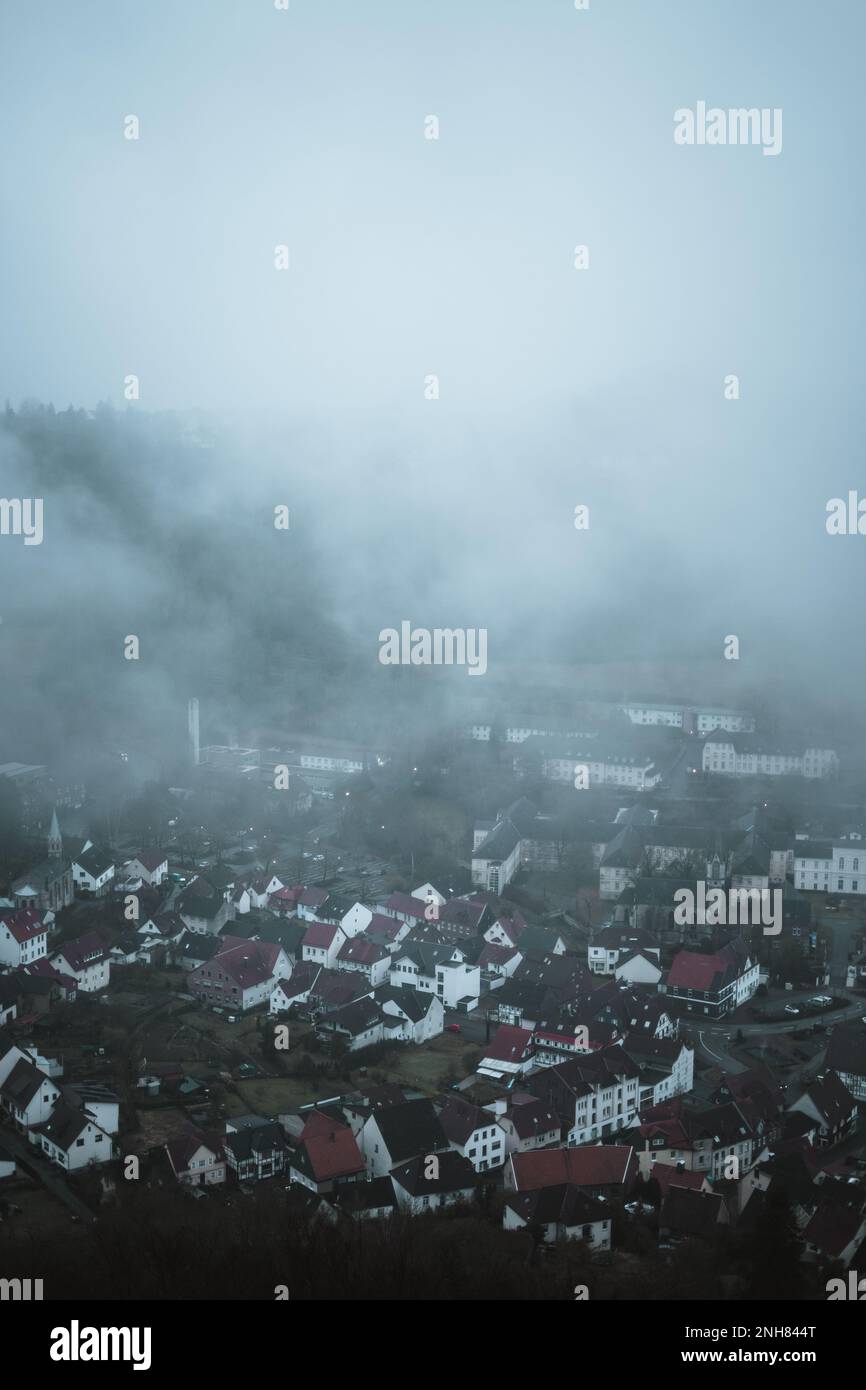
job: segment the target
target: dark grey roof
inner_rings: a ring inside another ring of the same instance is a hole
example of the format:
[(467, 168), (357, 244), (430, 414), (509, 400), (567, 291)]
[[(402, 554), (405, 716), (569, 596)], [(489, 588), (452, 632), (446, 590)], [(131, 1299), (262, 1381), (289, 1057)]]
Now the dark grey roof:
[(68, 1150), (88, 1125), (95, 1122), (84, 1112), (61, 1100), (56, 1103), (50, 1119), (39, 1127), (39, 1132), (64, 1151)]
[[(438, 1154), (426, 1153), (396, 1167), (392, 1171), (392, 1179), (413, 1196), (419, 1196), (473, 1189), (478, 1185), (478, 1178), (471, 1163), (453, 1149)], [(425, 1172), (430, 1166), (427, 1159), (436, 1158), (435, 1176), (426, 1177)], [(377, 1117), (381, 1126), (381, 1113)]]
[(447, 1140), (429, 1099), (415, 1099), (378, 1110), (375, 1117), (393, 1164), (403, 1162), (418, 1155), (425, 1155), (448, 1148)]

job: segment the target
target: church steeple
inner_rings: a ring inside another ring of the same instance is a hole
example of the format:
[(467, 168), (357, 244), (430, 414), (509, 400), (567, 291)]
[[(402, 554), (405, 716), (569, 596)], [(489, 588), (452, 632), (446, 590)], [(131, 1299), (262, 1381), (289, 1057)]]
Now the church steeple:
[(62, 857), (62, 838), (56, 811), (56, 807), (53, 811), (51, 823), (48, 835), (48, 856), (52, 858), (55, 857)]

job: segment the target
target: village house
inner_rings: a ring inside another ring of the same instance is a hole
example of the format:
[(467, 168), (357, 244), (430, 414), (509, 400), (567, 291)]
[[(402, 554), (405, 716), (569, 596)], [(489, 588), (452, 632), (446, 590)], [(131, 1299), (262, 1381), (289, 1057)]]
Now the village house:
[(293, 968), (282, 948), (276, 945), (233, 937), (223, 938), (221, 949), (191, 972), (188, 984), (189, 991), (207, 1005), (225, 1005), (243, 1013), (270, 1000), (277, 981), (289, 977)]
[(490, 1113), (454, 1096), (448, 1100), (439, 1112), (439, 1121), (451, 1147), (469, 1161), (477, 1173), (501, 1167), (505, 1160), (507, 1147), (505, 1131)]
[(270, 996), (269, 1010), (270, 1014), (284, 1014), (294, 1005), (307, 1004), (322, 968), (311, 963), (301, 963), (293, 966), (291, 975), (277, 982)]
[(390, 972), (390, 954), (384, 947), (377, 945), (359, 934), (347, 940), (340, 948), (334, 962), (336, 970), (355, 971), (362, 975), (374, 989), (388, 980)]
[(91, 931), (63, 944), (51, 958), (51, 963), (61, 974), (73, 977), (79, 990), (85, 993), (98, 993), (108, 988), (110, 976), (110, 964), (109, 953), (104, 940), (98, 932)]
[(596, 932), (588, 949), (588, 965), (593, 974), (614, 976), (621, 961), (638, 952), (659, 962), (660, 950), (657, 940), (650, 932), (624, 924), (609, 924)]
[(477, 1179), (472, 1164), (454, 1150), (418, 1156), (393, 1168), (391, 1174), (397, 1206), (401, 1212), (418, 1215), (458, 1203), (469, 1203), (477, 1191)]
[[(295, 909), (298, 917), (302, 920), (310, 922), (315, 922), (327, 905), (329, 900), (329, 894), (325, 889), (303, 888), (296, 900)], [(274, 896), (279, 898), (279, 894), (274, 894), (268, 902), (272, 904)]]
[(21, 908), (16, 911), (0, 913), (0, 965), (16, 968), (30, 964), (46, 956), (49, 930), (42, 913), (31, 908)]
[(484, 1055), (477, 1068), (478, 1075), (491, 1077), (506, 1084), (513, 1084), (516, 1079), (530, 1070), (534, 1053), (532, 1031), (506, 1024), (501, 1024), (492, 1040), (484, 1049)]
[[(365, 996), (340, 1006), (317, 1023), (316, 1036), (325, 1041), (334, 1038), (343, 1039), (351, 1053), (379, 1043), (385, 1039), (387, 1021), (383, 1010), (371, 996)], [(395, 1019), (391, 1027), (398, 1027)]]
[(618, 1045), (612, 1045), (598, 1052), (568, 1060), (551, 1067), (546, 1067), (527, 1077), (526, 1088), (549, 1105), (561, 1117), (569, 1143), (579, 1145), (602, 1141), (632, 1124), (638, 1116), (640, 1067)]
[(165, 852), (160, 850), (143, 850), (127, 862), (124, 868), (127, 877), (139, 877), (143, 883), (150, 887), (155, 887), (160, 885), (168, 875), (168, 858)]
[(215, 936), (220, 933), (228, 921), (233, 919), (235, 910), (220, 888), (201, 878), (195, 878), (186, 888), (176, 901), (176, 909), (188, 930), (199, 934)]
[(713, 954), (702, 954), (684, 949), (677, 953), (660, 989), (672, 1003), (677, 1004), (689, 1013), (720, 1018), (733, 1011), (755, 994), (759, 984), (759, 966), (742, 941), (738, 938)]
[(389, 1028), (389, 1036), (393, 1039), (398, 1038), (420, 1044), (440, 1035), (444, 1028), (444, 1008), (440, 998), (417, 991), (410, 986), (399, 987), (386, 984), (375, 990), (373, 997), (385, 1013), (398, 1021), (399, 1028)]
[(188, 1186), (208, 1186), (224, 1183), (227, 1176), (221, 1137), (192, 1129), (189, 1133), (167, 1143), (165, 1149), (174, 1175), (179, 1182)]
[(827, 1068), (838, 1075), (843, 1084), (854, 1098), (866, 1102), (866, 1026), (860, 1018), (857, 1022), (849, 1024), (839, 1024), (834, 1027), (830, 1036), (825, 1061)]
[(109, 851), (92, 846), (72, 861), (72, 875), (76, 890), (84, 897), (101, 897), (108, 893), (115, 874), (114, 860)]
[(856, 1100), (835, 1072), (828, 1071), (809, 1084), (800, 1097), (788, 1107), (789, 1113), (801, 1114), (814, 1123), (814, 1143), (819, 1147), (829, 1147), (839, 1142), (851, 1133), (856, 1123), (858, 1111)]
[(302, 943), (302, 960), (323, 966), (330, 969), (336, 968), (338, 957), (346, 941), (346, 936), (338, 924), (312, 920), (307, 928)]
[(550, 1107), (527, 1092), (513, 1091), (507, 1100), (494, 1101), (484, 1108), (493, 1113), (505, 1135), (507, 1155), (551, 1147), (561, 1144), (562, 1134), (562, 1123)]
[(349, 1183), (366, 1183), (366, 1165), (351, 1128), (333, 1119), (319, 1110), (314, 1110), (305, 1123), (290, 1161), (290, 1179), (318, 1194), (332, 1193), (339, 1185)]
[(266, 1121), (236, 1128), (240, 1120), (227, 1121), (227, 1131), (223, 1146), (227, 1170), (232, 1173), (237, 1182), (265, 1180), (283, 1172), (288, 1165), (288, 1145), (281, 1126), (275, 1121)]
[(374, 1111), (366, 1120), (360, 1132), (359, 1143), (369, 1173), (376, 1177), (391, 1173), (394, 1168), (413, 1159), (447, 1151), (449, 1145), (432, 1104), (428, 1099), (416, 1099), (390, 1105)]
[(268, 908), (271, 897), (283, 889), (284, 885), (281, 879), (273, 873), (265, 873), (254, 878), (246, 885), (251, 907), (260, 910)]
[(607, 1251), (611, 1249), (612, 1216), (607, 1203), (592, 1199), (575, 1186), (566, 1183), (525, 1191), (511, 1192), (506, 1198), (503, 1214), (503, 1229), (518, 1230), (530, 1227), (540, 1231), (545, 1244), (559, 1240), (582, 1240), (594, 1251)]
[(564, 1184), (574, 1185), (588, 1196), (622, 1200), (627, 1199), (639, 1175), (637, 1156), (631, 1146), (598, 1144), (581, 1147), (562, 1147), (526, 1152), (514, 1152), (509, 1155), (504, 1174), (505, 1191), (523, 1191)]
[(49, 1119), (60, 1097), (59, 1087), (29, 1060), (16, 1060), (0, 1086), (0, 1105), (12, 1119), (17, 1129), (26, 1131), (34, 1129)]
[(52, 1161), (68, 1171), (75, 1171), (93, 1164), (111, 1162), (114, 1156), (114, 1145), (110, 1134), (106, 1133), (85, 1111), (77, 1108), (63, 1100), (59, 1100), (48, 1119), (39, 1125), (36, 1132), (42, 1152)]

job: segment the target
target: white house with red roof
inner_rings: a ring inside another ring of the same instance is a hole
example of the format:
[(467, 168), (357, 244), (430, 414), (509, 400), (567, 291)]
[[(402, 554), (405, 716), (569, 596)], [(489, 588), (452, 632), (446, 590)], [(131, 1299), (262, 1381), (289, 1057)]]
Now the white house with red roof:
[(760, 982), (758, 961), (752, 958), (745, 944), (737, 938), (712, 955), (683, 950), (678, 952), (660, 989), (670, 999), (676, 1001), (689, 1012), (717, 1018), (732, 1012), (756, 993)]
[(428, 903), (424, 900), (402, 892), (394, 891), (385, 903), (378, 906), (378, 912), (384, 915), (406, 923), (411, 926), (429, 919), (427, 915)]
[(91, 931), (65, 943), (51, 958), (51, 963), (59, 973), (72, 977), (76, 982), (79, 990), (90, 993), (102, 991), (108, 987), (110, 976), (110, 957), (105, 941), (97, 931)]
[(477, 963), (482, 972), (487, 972), (503, 979), (511, 978), (524, 958), (516, 947), (499, 945), (487, 943), (478, 958)]
[(168, 875), (168, 856), (163, 850), (143, 850), (127, 862), (124, 870), (126, 877), (138, 877), (150, 887), (159, 886)]
[(296, 911), (299, 918), (311, 922), (317, 920), (319, 911), (328, 903), (329, 893), (323, 889), (304, 887), (298, 896), (296, 906)]
[(533, 1033), (529, 1030), (506, 1024), (502, 1024), (485, 1050), (485, 1054), (477, 1069), (479, 1075), (487, 1076), (504, 1082), (513, 1081), (531, 1068), (533, 1059)]
[(336, 968), (338, 956), (347, 939), (339, 924), (312, 921), (305, 934), (302, 943), (302, 960), (330, 968)]
[(227, 1006), (242, 1012), (270, 1001), (277, 981), (291, 976), (292, 965), (283, 947), (276, 943), (234, 938), (227, 938), (227, 945), (190, 973), (188, 987), (190, 992), (207, 1004)]
[(527, 926), (525, 920), (519, 912), (515, 912), (512, 917), (501, 915), (484, 933), (484, 940), (492, 945), (514, 948), (518, 946), (520, 936)]
[(299, 898), (304, 890), (302, 885), (294, 885), (290, 887), (284, 886), (269, 894), (267, 901), (267, 908), (281, 916), (291, 916), (295, 915)]
[(15, 968), (31, 964), (47, 955), (49, 929), (42, 913), (31, 908), (23, 908), (16, 911), (3, 913), (0, 917), (0, 964)]
[(382, 945), (391, 953), (395, 953), (412, 929), (410, 925), (400, 920), (377, 913), (373, 913), (369, 924), (365, 929), (365, 934), (368, 939)]
[(297, 1182), (317, 1194), (330, 1193), (339, 1185), (366, 1181), (366, 1164), (351, 1127), (335, 1120), (315, 1109), (306, 1121), (290, 1165), (291, 1182)]
[(374, 943), (361, 936), (356, 936), (344, 942), (337, 955), (334, 967), (339, 970), (355, 971), (363, 975), (374, 988), (385, 982), (389, 977), (391, 958), (389, 952), (382, 946)]
[(284, 885), (277, 875), (265, 873), (254, 878), (247, 886), (251, 906), (258, 910), (268, 908), (270, 897), (283, 889)]
[(171, 1168), (179, 1183), (189, 1186), (210, 1186), (226, 1182), (226, 1166), (221, 1137), (207, 1134), (196, 1130), (169, 1142), (165, 1146)]

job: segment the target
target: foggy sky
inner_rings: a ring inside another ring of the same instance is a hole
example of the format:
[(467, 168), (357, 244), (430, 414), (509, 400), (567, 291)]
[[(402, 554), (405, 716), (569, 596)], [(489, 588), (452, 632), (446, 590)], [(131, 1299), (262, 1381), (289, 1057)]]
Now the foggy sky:
[[(111, 498), (83, 472), (45, 494), (45, 543), (33, 550), (0, 536), (0, 594), (7, 654), (39, 681), (35, 707), (53, 718), (42, 634), (62, 610), (70, 659), (149, 620), (157, 649), (140, 683), (151, 706), (191, 694), (183, 653), (207, 651), (210, 672), (230, 661), (257, 589), (288, 649), (305, 582), (322, 609), (322, 650), (340, 646), (376, 689), (378, 630), (401, 623), (488, 628), (489, 673), (504, 661), (571, 665), (579, 698), (581, 664), (657, 658), (718, 665), (718, 702), (777, 676), (790, 699), (856, 711), (865, 674), (859, 616), (866, 537), (828, 537), (825, 503), (866, 483), (862, 463), (862, 105), (859, 98), (865, 17), (854, 4), (823, 12), (783, 1), (595, 0), (584, 14), (566, 0), (292, 0), (288, 14), (263, 1), (91, 0), (71, 7), (8, 4), (2, 15), (2, 396), (92, 409), (107, 401), (119, 412)], [(697, 103), (783, 109), (784, 149), (680, 147), (673, 142), (673, 111)], [(187, 634), (178, 577), (158, 559), (164, 543), (198, 552), (195, 535), (216, 539), (231, 582)], [(0, 432), (2, 496), (33, 496), (34, 459)], [(148, 467), (130, 472), (127, 413), (154, 413)], [(6, 757), (21, 726), (33, 742), (33, 705), (7, 688), (2, 697)], [(291, 564), (276, 555), (268, 511), (279, 502), (292, 507)], [(187, 450), (184, 476), (162, 428), (209, 442)], [(141, 377), (141, 402), (127, 408), (122, 387), (128, 372)], [(740, 636), (741, 662), (722, 661), (723, 638)], [(591, 530), (573, 530), (574, 505), (591, 506)], [(169, 605), (173, 639), (159, 646), (159, 616)], [(739, 375), (741, 400), (723, 399), (725, 374)], [(290, 246), (290, 270), (273, 269), (274, 245)], [(426, 374), (440, 376), (441, 399), (423, 399)], [(589, 245), (590, 269), (574, 271), (575, 244)], [(142, 122), (139, 142), (122, 138), (128, 113)], [(423, 139), (427, 115), (439, 116), (440, 140)], [(118, 671), (117, 706), (128, 697), (129, 671)]]

